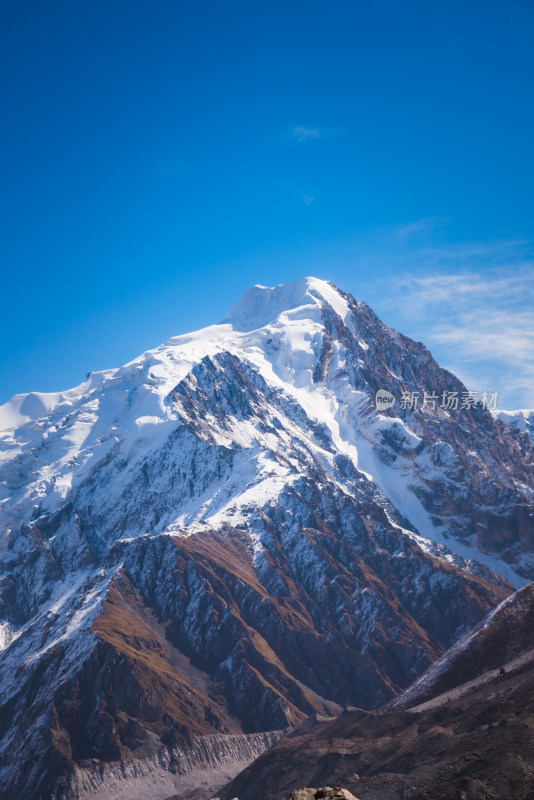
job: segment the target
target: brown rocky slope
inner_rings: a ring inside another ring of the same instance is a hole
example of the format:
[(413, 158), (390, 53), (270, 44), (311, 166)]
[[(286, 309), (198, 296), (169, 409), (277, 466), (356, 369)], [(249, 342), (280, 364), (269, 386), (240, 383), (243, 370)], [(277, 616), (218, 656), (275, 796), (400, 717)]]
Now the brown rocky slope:
[[(309, 721), (262, 756), (219, 793), (221, 800), (237, 797), (241, 800), (281, 800), (296, 786), (326, 784), (344, 786), (362, 800), (503, 800), (530, 800), (534, 795), (534, 585), (529, 584), (506, 601), (472, 634), (465, 637), (405, 693), (383, 709), (373, 712), (350, 710), (327, 723)], [(462, 680), (468, 673), (470, 679), (467, 683)]]

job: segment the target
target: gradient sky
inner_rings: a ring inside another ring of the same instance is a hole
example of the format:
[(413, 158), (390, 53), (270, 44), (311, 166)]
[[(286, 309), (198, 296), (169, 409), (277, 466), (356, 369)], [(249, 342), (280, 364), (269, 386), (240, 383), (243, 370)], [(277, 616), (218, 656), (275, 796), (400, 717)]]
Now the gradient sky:
[(455, 370), (472, 388), (501, 390), (501, 407), (534, 407), (534, 198), (534, 5), (531, 0), (422, 2), (407, 0), (296, 1), (62, 0), (3, 2), (0, 13), (2, 147), (1, 332), (0, 404), (17, 392), (61, 390), (80, 383), (88, 371), (120, 365), (171, 336), (220, 320), (249, 285), (271, 285), (311, 275), (329, 279), (369, 303), (385, 321), (427, 344), (442, 365)]

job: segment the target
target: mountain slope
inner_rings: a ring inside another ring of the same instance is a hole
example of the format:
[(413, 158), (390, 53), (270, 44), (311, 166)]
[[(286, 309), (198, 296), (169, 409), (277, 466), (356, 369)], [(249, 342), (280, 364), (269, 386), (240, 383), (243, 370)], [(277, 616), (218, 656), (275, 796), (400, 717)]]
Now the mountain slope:
[[(420, 533), (434, 541), (444, 542), (516, 580), (507, 563), (526, 576), (532, 572), (532, 496), (533, 452), (512, 426), (502, 426), (480, 407), (453, 411), (437, 409), (399, 410), (399, 405), (378, 415), (374, 409), (375, 392), (382, 387), (400, 399), (402, 392), (462, 392), (465, 388), (453, 376), (438, 367), (425, 348), (388, 328), (366, 307), (322, 281), (311, 279), (272, 289), (253, 287), (237, 305), (225, 323), (173, 339), (120, 369), (93, 374), (79, 388), (60, 394), (18, 396), (0, 410), (2, 433), (2, 523), (12, 536), (24, 525), (61, 508), (76, 496), (76, 507), (93, 521), (95, 502), (102, 510), (94, 525), (92, 549), (103, 550), (127, 527), (129, 535), (174, 530), (207, 520), (232, 522), (246, 503), (272, 496), (299, 468), (282, 457), (290, 439), (332, 477), (337, 456), (344, 456), (364, 476), (370, 476), (381, 492)], [(146, 506), (146, 481), (151, 480), (152, 501), (165, 494), (167, 505), (155, 504), (147, 511), (136, 506), (135, 488)], [(172, 470), (154, 477), (146, 470), (162, 455)], [(183, 466), (192, 462), (199, 475), (186, 475)]]
[(502, 410), (493, 412), (494, 416), (505, 424), (509, 424), (516, 428), (522, 432), (526, 432), (529, 436), (531, 441), (534, 440), (534, 410), (521, 410), (509, 411)]
[(392, 708), (409, 708), (420, 704), (463, 684), (475, 684), (480, 677), (491, 671), (499, 670), (506, 665), (528, 655), (529, 660), (534, 660), (534, 583), (530, 583), (506, 599), (482, 621), (460, 639), (409, 688), (388, 705)]
[(378, 797), (388, 800), (468, 800), (512, 798), (516, 800), (529, 800), (534, 792), (532, 765), (534, 754), (534, 584), (529, 584), (504, 601), (472, 632), (464, 637), (404, 693), (378, 711), (349, 710), (330, 721), (305, 723), (259, 758), (218, 793), (221, 800), (237, 796), (242, 800), (281, 800), (295, 787), (309, 785), (344, 785), (361, 800), (373, 800)]
[(98, 769), (100, 763), (161, 753), (171, 765), (178, 748), (191, 747), (196, 737), (282, 729), (313, 713), (333, 713), (345, 702), (372, 709), (398, 693), (513, 589), (503, 576), (520, 584), (533, 568), (533, 450), (520, 432), (495, 420), (484, 409), (374, 409), (375, 391), (464, 391), (457, 378), (439, 368), (425, 348), (383, 325), (368, 307), (324, 281), (308, 279), (284, 287), (250, 289), (222, 324), (173, 339), (122, 368), (90, 375), (82, 386), (60, 394), (18, 396), (0, 409), (1, 631), (0, 736), (5, 760), (0, 768), (4, 797), (48, 797), (60, 781), (67, 796), (76, 796), (75, 769)]

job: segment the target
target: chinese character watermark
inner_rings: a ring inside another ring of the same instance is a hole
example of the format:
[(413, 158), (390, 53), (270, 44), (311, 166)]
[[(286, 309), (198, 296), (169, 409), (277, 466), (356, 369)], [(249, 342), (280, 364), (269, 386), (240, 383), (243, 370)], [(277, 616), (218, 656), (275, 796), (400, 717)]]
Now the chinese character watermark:
[[(434, 411), (438, 408), (448, 411), (469, 410), (480, 408), (491, 411), (496, 410), (499, 396), (499, 391), (465, 391), (461, 392), (457, 391), (445, 390), (439, 394), (433, 391), (420, 390), (422, 391), (402, 391), (400, 399), (400, 408), (404, 410), (425, 410)], [(376, 393), (375, 403), (377, 411), (386, 410), (395, 405), (396, 399), (392, 393), (384, 389), (379, 389)]]

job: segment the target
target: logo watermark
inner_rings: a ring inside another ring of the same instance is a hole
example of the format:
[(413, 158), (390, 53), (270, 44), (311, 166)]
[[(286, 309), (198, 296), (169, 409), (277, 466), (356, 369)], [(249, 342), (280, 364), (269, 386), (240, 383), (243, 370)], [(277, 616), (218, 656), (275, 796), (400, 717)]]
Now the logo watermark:
[[(400, 408), (410, 410), (423, 410), (428, 409), (434, 411), (439, 408), (449, 411), (454, 410), (467, 410), (477, 408), (489, 410), (497, 410), (497, 404), (499, 396), (499, 391), (488, 392), (468, 391), (460, 392), (447, 390), (440, 393), (424, 391), (406, 391), (401, 393), (400, 402)], [(384, 389), (380, 389), (376, 392), (375, 401), (376, 409), (380, 411), (393, 407), (396, 402), (396, 397), (390, 392)]]
[(383, 389), (379, 389), (376, 394), (375, 399), (376, 406), (379, 410), (388, 408), (392, 407), (395, 403), (395, 398), (393, 394), (388, 391)]

